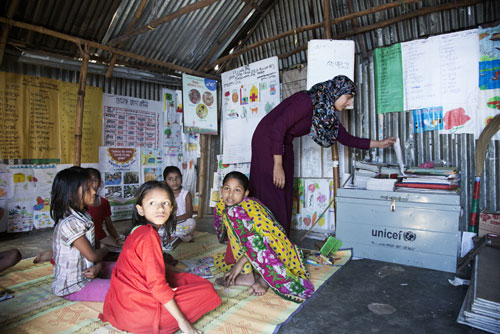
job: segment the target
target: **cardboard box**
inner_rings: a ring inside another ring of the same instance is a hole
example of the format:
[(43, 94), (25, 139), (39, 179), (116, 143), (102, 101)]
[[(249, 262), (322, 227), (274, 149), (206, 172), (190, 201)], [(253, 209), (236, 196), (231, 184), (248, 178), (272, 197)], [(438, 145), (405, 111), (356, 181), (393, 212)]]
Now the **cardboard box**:
[(486, 234), (494, 234), (500, 236), (500, 212), (486, 212), (484, 211), (480, 213), (479, 224), (478, 236), (480, 237)]

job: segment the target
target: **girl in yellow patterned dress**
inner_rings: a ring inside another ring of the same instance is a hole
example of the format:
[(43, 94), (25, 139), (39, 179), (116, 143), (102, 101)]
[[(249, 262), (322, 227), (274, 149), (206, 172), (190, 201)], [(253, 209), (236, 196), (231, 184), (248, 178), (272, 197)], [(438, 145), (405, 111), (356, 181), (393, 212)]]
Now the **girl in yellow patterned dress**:
[(289, 240), (282, 227), (278, 224), (270, 211), (257, 199), (247, 198), (249, 181), (245, 175), (239, 172), (231, 172), (225, 176), (221, 190), (222, 200), (216, 206), (214, 210), (215, 220), (214, 225), (221, 243), (228, 238), (229, 242), (225, 253), (219, 254), (214, 258), (215, 266), (226, 273), (224, 277), (216, 282), (226, 286), (237, 285), (250, 286), (249, 291), (251, 295), (262, 296), (269, 287), (276, 293), (282, 297), (299, 303), (309, 298), (314, 291), (314, 285), (308, 280), (309, 274), (305, 267), (302, 251)]

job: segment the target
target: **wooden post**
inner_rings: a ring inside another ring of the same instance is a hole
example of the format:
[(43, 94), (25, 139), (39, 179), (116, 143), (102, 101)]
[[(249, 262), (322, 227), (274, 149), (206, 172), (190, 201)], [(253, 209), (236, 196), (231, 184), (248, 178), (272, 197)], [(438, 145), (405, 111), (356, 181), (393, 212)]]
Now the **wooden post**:
[(334, 199), (333, 203), (334, 209), (335, 225), (336, 223), (337, 212), (336, 205), (336, 200), (337, 190), (340, 186), (339, 160), (338, 147), (338, 145), (336, 141), (331, 147), (332, 158), (333, 164), (333, 195)]
[(330, 11), (330, 0), (323, 0), (323, 15), (324, 25), (325, 35), (325, 39), (331, 39), (332, 34), (331, 33)]
[(205, 179), (207, 168), (208, 152), (208, 135), (200, 135), (200, 162), (198, 178), (198, 195), (199, 193), (198, 202), (198, 209), (197, 218), (202, 218), (204, 214), (204, 201), (206, 196), (205, 183)]
[(82, 62), (80, 72), (79, 84), (77, 102), (76, 110), (75, 127), (75, 153), (74, 166), (81, 166), (81, 149), (83, 120), (84, 102), (85, 98), (86, 82), (87, 73), (89, 57), (88, 47), (89, 46), (85, 45), (82, 51), (80, 44), (79, 46), (82, 57)]

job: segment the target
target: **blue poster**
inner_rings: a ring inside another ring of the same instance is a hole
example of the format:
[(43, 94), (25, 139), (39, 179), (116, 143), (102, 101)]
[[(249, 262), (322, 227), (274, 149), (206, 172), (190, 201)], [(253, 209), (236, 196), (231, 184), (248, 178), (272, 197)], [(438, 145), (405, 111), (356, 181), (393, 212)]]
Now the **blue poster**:
[(417, 109), (413, 110), (414, 122), (414, 129), (415, 133), (421, 133), (425, 131), (442, 130), (443, 128), (443, 106), (433, 107)]

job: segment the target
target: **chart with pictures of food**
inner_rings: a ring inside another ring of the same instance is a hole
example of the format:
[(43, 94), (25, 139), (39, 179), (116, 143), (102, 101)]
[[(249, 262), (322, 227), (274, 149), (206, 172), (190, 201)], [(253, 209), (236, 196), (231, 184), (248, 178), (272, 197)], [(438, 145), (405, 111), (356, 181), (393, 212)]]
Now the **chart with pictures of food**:
[(122, 147), (132, 147), (159, 148), (160, 136), (160, 116), (162, 111), (160, 102), (147, 100), (135, 99), (128, 97), (104, 94), (103, 99), (103, 143), (105, 146)]
[(217, 82), (214, 80), (183, 74), (183, 97), (184, 119), (184, 126), (197, 129), (200, 133), (213, 134), (217, 134), (217, 109), (216, 92)]

